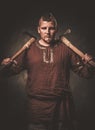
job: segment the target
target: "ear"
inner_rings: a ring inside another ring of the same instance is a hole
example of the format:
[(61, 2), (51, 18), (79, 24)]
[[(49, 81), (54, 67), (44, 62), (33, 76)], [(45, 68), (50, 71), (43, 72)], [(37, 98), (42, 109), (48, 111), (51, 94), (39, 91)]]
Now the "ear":
[(40, 30), (38, 25), (37, 31), (38, 29), (38, 33), (40, 33)]
[(56, 27), (56, 32), (58, 32), (58, 27)]

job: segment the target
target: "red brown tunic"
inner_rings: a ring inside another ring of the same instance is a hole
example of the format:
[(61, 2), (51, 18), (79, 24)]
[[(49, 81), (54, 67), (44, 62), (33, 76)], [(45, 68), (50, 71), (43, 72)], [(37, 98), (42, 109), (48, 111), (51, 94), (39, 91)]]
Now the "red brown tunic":
[(51, 45), (53, 46), (45, 47), (40, 45), (38, 41), (36, 41), (36, 42), (32, 44), (30, 48), (16, 59), (18, 63), (18, 64), (15, 69), (17, 73), (24, 69), (26, 69), (28, 75), (26, 87), (26, 91), (28, 96), (28, 109), (29, 117), (31, 122), (39, 122), (57, 120), (61, 120), (59, 119), (66, 120), (72, 118), (73, 106), (72, 97), (70, 91), (69, 81), (70, 77), (70, 70), (72, 70), (79, 75), (83, 77), (88, 78), (91, 74), (88, 66), (83, 64), (83, 63), (79, 57), (64, 44), (59, 42), (60, 41), (56, 41)]

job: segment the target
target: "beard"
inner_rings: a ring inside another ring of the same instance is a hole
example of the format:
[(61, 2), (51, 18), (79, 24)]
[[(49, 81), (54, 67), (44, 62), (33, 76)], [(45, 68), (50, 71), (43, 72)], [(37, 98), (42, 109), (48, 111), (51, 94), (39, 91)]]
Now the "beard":
[(49, 44), (54, 40), (54, 35), (53, 37), (47, 36), (46, 35), (43, 39), (43, 41)]
[(44, 41), (49, 44), (50, 42), (51, 44), (52, 39), (53, 38), (45, 38)]

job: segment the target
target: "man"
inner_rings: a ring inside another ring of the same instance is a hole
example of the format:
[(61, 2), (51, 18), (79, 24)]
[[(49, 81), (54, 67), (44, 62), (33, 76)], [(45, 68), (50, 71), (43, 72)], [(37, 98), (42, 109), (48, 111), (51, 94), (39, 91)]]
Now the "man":
[(27, 76), (28, 74), (26, 87), (27, 99), (27, 105), (28, 121), (29, 125), (28, 130), (73, 130), (73, 123), (72, 123), (74, 119), (74, 109), (72, 97), (69, 85), (70, 75), (70, 70), (72, 70), (80, 76), (85, 78), (89, 78), (93, 76), (94, 72), (94, 67), (90, 66), (88, 63), (91, 58), (86, 54), (83, 60), (64, 44), (62, 43), (60, 39), (58, 40), (57, 41), (55, 36), (58, 29), (57, 24), (57, 22), (54, 16), (50, 13), (49, 14), (41, 16), (39, 20), (38, 28), (38, 32), (40, 36), (40, 39), (36, 40), (36, 42), (34, 43), (25, 51), (13, 61), (12, 62), (10, 58), (7, 58), (2, 61), (2, 65), (6, 65), (10, 63), (12, 63), (6, 68), (7, 74), (10, 73), (10, 75), (19, 73), (23, 70), (27, 70)]

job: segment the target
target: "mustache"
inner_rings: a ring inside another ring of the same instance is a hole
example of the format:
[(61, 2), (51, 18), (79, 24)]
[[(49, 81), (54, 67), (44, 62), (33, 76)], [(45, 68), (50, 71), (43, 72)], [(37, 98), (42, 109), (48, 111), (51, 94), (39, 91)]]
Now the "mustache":
[(45, 37), (47, 37), (51, 38), (52, 36), (48, 34), (46, 34)]

